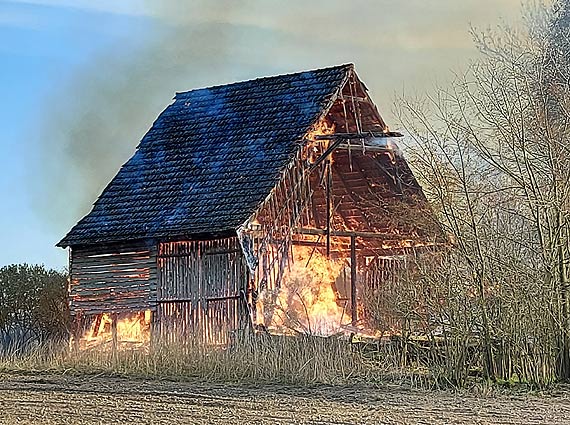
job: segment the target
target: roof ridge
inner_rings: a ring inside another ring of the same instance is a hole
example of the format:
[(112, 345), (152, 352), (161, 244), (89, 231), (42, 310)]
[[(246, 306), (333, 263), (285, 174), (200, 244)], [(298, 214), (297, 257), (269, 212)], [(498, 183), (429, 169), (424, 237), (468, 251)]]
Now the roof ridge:
[(348, 68), (346, 69), (354, 68), (354, 63), (349, 62), (343, 64), (324, 67), (322, 68), (311, 69), (287, 73), (260, 77), (244, 80), (232, 82), (225, 84), (219, 84), (191, 89), (186, 91), (175, 92), (174, 100), (185, 95), (203, 90), (207, 90), (225, 87), (229, 87), (248, 83), (264, 81), (284, 77), (291, 77), (306, 73), (312, 72), (329, 71), (335, 69), (339, 69)]

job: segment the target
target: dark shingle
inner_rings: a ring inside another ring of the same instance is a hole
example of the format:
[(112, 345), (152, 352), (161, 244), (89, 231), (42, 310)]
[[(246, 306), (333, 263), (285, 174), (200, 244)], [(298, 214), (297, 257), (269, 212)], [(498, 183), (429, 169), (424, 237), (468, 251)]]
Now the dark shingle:
[(149, 238), (164, 238), (203, 233), (216, 233), (234, 230), (248, 218), (266, 197), (276, 183), (281, 171), (292, 158), (301, 139), (330, 103), (345, 81), (352, 64), (333, 67), (177, 93), (173, 102), (158, 118), (140, 143), (133, 157), (125, 164), (99, 197), (90, 213), (75, 225), (58, 246), (66, 246)]

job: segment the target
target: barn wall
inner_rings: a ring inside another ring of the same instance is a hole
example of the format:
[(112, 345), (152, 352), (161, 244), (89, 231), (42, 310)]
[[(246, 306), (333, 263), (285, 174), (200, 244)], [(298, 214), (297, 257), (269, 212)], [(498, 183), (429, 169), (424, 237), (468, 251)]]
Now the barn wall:
[(210, 344), (224, 345), (229, 343), (233, 331), (245, 328), (249, 319), (247, 308), (247, 294), (248, 272), (243, 255), (236, 237), (207, 241), (169, 242), (159, 244), (158, 265), (157, 308), (155, 322), (155, 333), (162, 341), (173, 342), (190, 337), (200, 339)]
[(70, 291), (71, 307), (72, 314), (88, 315), (102, 313), (118, 313), (128, 311), (141, 311), (155, 308), (152, 300), (156, 299), (156, 247), (140, 242), (134, 243), (106, 246), (73, 247), (71, 253), (70, 271), (71, 275)]

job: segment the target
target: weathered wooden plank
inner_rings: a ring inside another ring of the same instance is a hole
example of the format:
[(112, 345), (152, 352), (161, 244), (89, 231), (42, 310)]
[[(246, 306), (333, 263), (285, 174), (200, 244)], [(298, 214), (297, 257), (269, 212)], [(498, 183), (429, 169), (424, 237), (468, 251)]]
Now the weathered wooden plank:
[(105, 273), (107, 274), (102, 274), (79, 276), (76, 275), (75, 281), (79, 284), (88, 286), (93, 285), (97, 285), (97, 283), (112, 284), (123, 284), (127, 285), (130, 283), (143, 283), (148, 286), (149, 277), (148, 273), (140, 273), (128, 275), (129, 274), (109, 273)]
[(105, 297), (109, 298), (123, 295), (124, 294), (141, 294), (141, 296), (148, 296), (148, 289), (146, 288), (135, 287), (123, 288), (116, 287), (114, 288), (83, 289), (77, 290), (72, 290), (70, 294), (71, 297), (87, 297), (92, 296)]
[(116, 303), (107, 306), (98, 301), (101, 300), (82, 300), (81, 302), (74, 300), (72, 300), (71, 304), (81, 308), (82, 313), (84, 313), (88, 310), (96, 310), (100, 312), (110, 312), (115, 311), (119, 309), (128, 310), (140, 311), (148, 309), (148, 303), (141, 299), (127, 299), (121, 301), (124, 301), (120, 303)]
[(116, 244), (108, 246), (73, 247), (71, 254), (71, 276), (70, 293), (72, 314), (90, 314), (134, 310), (147, 310), (151, 304), (151, 290), (156, 287), (156, 248), (145, 243), (135, 242), (123, 244)]
[(118, 299), (125, 299), (129, 297), (135, 297), (143, 299), (148, 300), (148, 291), (110, 291), (105, 290), (105, 291), (96, 292), (96, 291), (73, 292), (70, 294), (70, 298), (77, 301), (88, 300), (94, 300), (96, 299), (103, 303), (109, 303)]
[(87, 253), (94, 253), (99, 254), (110, 253), (128, 250), (149, 250), (154, 244), (149, 241), (138, 239), (140, 240), (135, 240), (118, 243), (99, 244), (91, 245), (77, 245), (73, 246), (73, 251), (78, 254)]

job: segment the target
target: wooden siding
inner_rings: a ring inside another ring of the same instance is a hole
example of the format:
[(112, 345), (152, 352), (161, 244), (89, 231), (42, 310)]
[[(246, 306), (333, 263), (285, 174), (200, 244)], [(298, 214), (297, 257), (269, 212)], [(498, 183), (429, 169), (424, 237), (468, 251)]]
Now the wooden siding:
[(155, 308), (153, 302), (156, 298), (156, 248), (140, 242), (102, 247), (74, 247), (71, 252), (70, 270), (71, 274), (70, 294), (72, 314), (86, 315), (104, 313), (118, 313), (128, 311), (141, 311)]
[(155, 330), (162, 341), (173, 342), (190, 337), (197, 338), (209, 344), (225, 345), (229, 343), (234, 330), (245, 328), (249, 320), (247, 312), (247, 291), (248, 273), (244, 258), (236, 237), (207, 241), (169, 242), (159, 244), (158, 265), (157, 310), (155, 322)]

